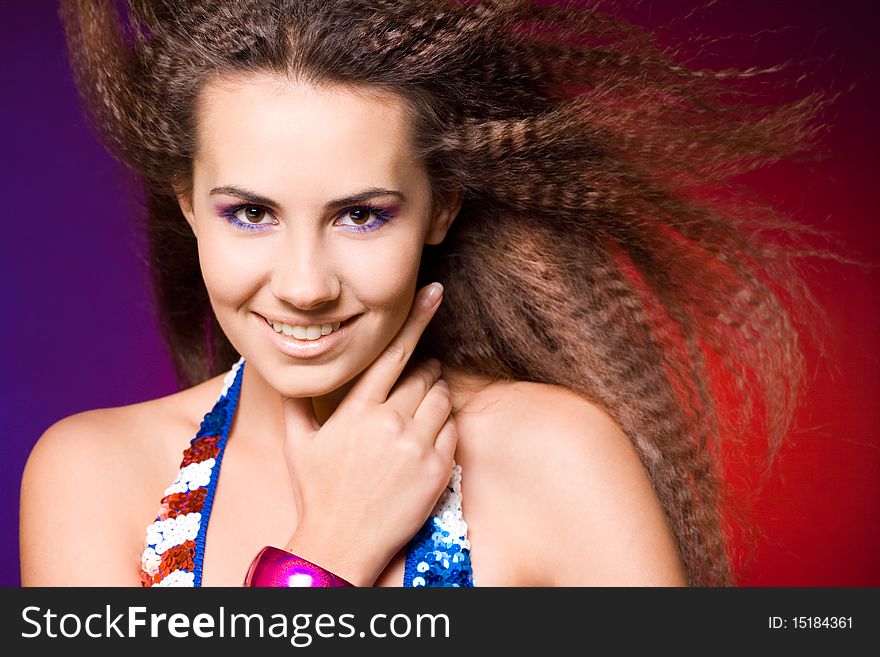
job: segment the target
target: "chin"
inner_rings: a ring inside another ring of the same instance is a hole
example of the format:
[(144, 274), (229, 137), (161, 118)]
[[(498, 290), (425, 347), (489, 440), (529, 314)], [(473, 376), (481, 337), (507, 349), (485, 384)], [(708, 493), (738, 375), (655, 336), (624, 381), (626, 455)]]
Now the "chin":
[(353, 373), (349, 376), (337, 373), (332, 363), (327, 363), (320, 367), (314, 364), (300, 365), (293, 364), (280, 368), (275, 364), (267, 370), (257, 366), (260, 373), (269, 385), (281, 395), (285, 397), (296, 398), (308, 398), (324, 396), (343, 386), (355, 376)]
[(288, 398), (312, 398), (324, 396), (332, 392), (340, 387), (339, 385), (311, 386), (307, 384), (303, 385), (284, 385), (276, 386), (269, 383), (281, 396)]

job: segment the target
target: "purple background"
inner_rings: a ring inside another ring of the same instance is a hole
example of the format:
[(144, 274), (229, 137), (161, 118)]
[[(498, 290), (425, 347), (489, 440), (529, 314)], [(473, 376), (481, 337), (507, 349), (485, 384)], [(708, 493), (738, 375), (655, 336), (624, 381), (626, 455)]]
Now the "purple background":
[[(125, 405), (176, 391), (169, 360), (158, 336), (143, 257), (144, 241), (131, 220), (133, 208), (125, 176), (87, 130), (70, 77), (55, 2), (19, 0), (0, 4), (3, 106), (0, 111), (3, 151), (1, 179), (6, 208), (0, 259), (5, 306), (0, 336), (5, 353), (0, 408), (2, 471), (0, 487), (0, 585), (18, 586), (18, 505), (21, 471), (33, 443), (50, 424), (65, 416), (91, 408)], [(876, 275), (829, 265), (816, 285), (820, 299), (828, 305), (838, 332), (831, 349), (838, 357), (837, 373), (819, 375), (821, 394), (814, 394), (810, 421), (822, 430), (793, 442), (775, 488), (765, 499), (766, 524), (773, 537), (745, 583), (761, 585), (878, 585), (878, 480), (878, 383), (876, 347), (880, 338)], [(877, 80), (872, 70), (878, 58), (876, 11), (866, 4), (789, 0), (727, 0), (691, 22), (668, 30), (671, 36), (686, 36), (694, 32), (756, 34), (767, 28), (758, 47), (748, 39), (729, 40), (708, 48), (703, 57), (709, 65), (768, 65), (795, 56), (814, 61), (819, 83), (843, 86), (854, 80), (862, 85), (840, 104), (829, 143), (834, 156), (810, 175), (783, 167), (757, 180), (758, 185), (805, 220), (836, 229), (861, 256), (880, 263), (875, 216), (878, 198)], [(649, 26), (665, 22), (699, 3), (672, 1), (629, 4), (625, 15)]]
[(6, 362), (0, 387), (3, 467), (0, 482), (0, 584), (18, 586), (18, 507), (21, 472), (32, 445), (48, 426), (65, 416), (88, 409), (130, 404), (176, 391), (170, 361), (160, 340), (152, 309), (148, 271), (142, 260), (145, 242), (132, 222), (133, 205), (124, 173), (90, 134), (82, 114), (66, 59), (64, 41), (55, 3), (49, 0), (2, 2), (0, 24), (6, 29), (0, 41), (4, 98), (1, 110), (3, 199), (8, 203), (0, 257), (5, 307), (1, 338)]

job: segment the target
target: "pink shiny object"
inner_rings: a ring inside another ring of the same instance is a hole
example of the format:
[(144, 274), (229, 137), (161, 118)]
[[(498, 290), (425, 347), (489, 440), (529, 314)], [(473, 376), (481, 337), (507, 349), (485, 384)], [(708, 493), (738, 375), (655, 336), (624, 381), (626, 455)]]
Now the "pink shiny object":
[(244, 586), (249, 587), (355, 587), (351, 583), (327, 570), (311, 562), (286, 551), (266, 545), (257, 555), (251, 564), (245, 579)]

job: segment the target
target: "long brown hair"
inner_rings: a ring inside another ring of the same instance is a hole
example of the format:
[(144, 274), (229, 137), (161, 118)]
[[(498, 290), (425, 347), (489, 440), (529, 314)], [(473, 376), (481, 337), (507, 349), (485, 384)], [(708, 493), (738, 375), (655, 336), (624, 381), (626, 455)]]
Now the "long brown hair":
[[(753, 201), (723, 204), (704, 193), (708, 186), (723, 190), (737, 174), (796, 155), (815, 140), (819, 94), (773, 107), (758, 106), (732, 83), (756, 72), (692, 70), (680, 64), (645, 31), (598, 10), (513, 0), (472, 3), (412, 0), (130, 0), (127, 15), (121, 17), (112, 0), (63, 0), (61, 10), (76, 78), (97, 130), (112, 152), (142, 177), (146, 194), (151, 265), (161, 323), (182, 385), (192, 385), (227, 369), (237, 356), (213, 316), (200, 271), (195, 239), (182, 216), (171, 186), (190, 184), (197, 95), (204, 82), (221, 73), (259, 71), (295, 76), (317, 84), (373, 85), (398, 94), (411, 112), (416, 153), (426, 163), (436, 204), (454, 190), (464, 190), (464, 205), (444, 243), (425, 248), (418, 282), (443, 281), (447, 298), (419, 345), (419, 353), (496, 379), (525, 380), (565, 386), (602, 407), (630, 437), (648, 472), (676, 537), (691, 586), (733, 584), (723, 473), (725, 441), (741, 441), (758, 407), (770, 457), (788, 431), (805, 374), (795, 317), (814, 308), (799, 269), (804, 256), (829, 254), (808, 248), (810, 230)], [(739, 394), (733, 413), (718, 407), (719, 380)]]

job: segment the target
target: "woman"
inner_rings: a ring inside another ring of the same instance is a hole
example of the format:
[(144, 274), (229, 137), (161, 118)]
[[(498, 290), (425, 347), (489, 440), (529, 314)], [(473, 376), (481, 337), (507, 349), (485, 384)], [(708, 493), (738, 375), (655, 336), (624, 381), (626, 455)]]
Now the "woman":
[[(107, 146), (143, 178), (148, 202), (152, 270), (166, 337), (185, 389), (170, 397), (67, 417), (45, 432), (28, 461), (22, 488), (22, 584), (28, 585), (332, 585), (725, 585), (733, 582), (722, 513), (721, 443), (744, 427), (716, 412), (708, 354), (716, 354), (747, 402), (761, 395), (771, 447), (786, 433), (804, 368), (785, 300), (806, 301), (793, 265), (800, 250), (771, 241), (756, 228), (772, 226), (796, 238), (803, 229), (776, 217), (717, 207), (691, 189), (789, 154), (807, 140), (815, 98), (771, 111), (733, 102), (717, 76), (681, 68), (636, 29), (599, 13), (520, 2), (132, 2), (125, 30), (111, 3), (70, 0), (61, 7), (78, 83)], [(70, 566), (100, 555), (99, 571)], [(442, 300), (425, 285), (442, 281)]]

